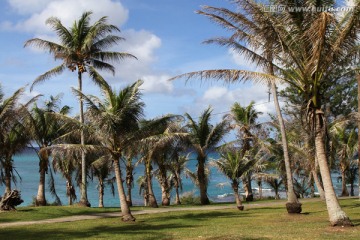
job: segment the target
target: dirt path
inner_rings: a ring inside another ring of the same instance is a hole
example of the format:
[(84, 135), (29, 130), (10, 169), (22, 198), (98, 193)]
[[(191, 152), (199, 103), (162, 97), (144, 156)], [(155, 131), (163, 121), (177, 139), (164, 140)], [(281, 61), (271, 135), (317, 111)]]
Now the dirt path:
[[(50, 219), (43, 220), (29, 221), (21, 221), (5, 223), (0, 223), (0, 229), (3, 228), (15, 226), (21, 226), (39, 224), (59, 223), (64, 222), (71, 222), (85, 220), (90, 220), (103, 218), (114, 217), (121, 217), (121, 212), (115, 212), (111, 213), (100, 213), (85, 215), (80, 215)], [(187, 207), (179, 207), (161, 208), (141, 210), (132, 212), (133, 215), (149, 214), (164, 213), (168, 212), (189, 211), (208, 211), (228, 209), (236, 209), (235, 205), (230, 205), (226, 206), (209, 206)], [(272, 202), (264, 203), (257, 203), (245, 204), (245, 210), (247, 209), (285, 204), (285, 200), (281, 201)], [(316, 199), (301, 199), (301, 202), (320, 201), (317, 197)]]

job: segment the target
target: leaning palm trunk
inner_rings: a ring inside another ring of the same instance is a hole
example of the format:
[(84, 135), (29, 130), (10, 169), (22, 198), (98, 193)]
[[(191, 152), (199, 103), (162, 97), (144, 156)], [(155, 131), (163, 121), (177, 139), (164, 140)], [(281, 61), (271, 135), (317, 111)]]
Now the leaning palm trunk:
[(205, 173), (205, 159), (201, 158), (198, 158), (198, 166), (197, 173), (199, 186), (200, 194), (200, 201), (202, 205), (206, 205), (210, 204), (210, 202), (207, 195), (207, 185)]
[[(35, 202), (35, 206), (46, 206), (45, 189), (45, 176), (48, 165), (48, 160), (49, 156), (48, 155), (48, 151), (42, 151), (40, 154), (40, 161), (39, 168), (40, 178), (39, 183), (37, 196)], [(48, 146), (44, 146), (42, 147), (46, 147)]]
[(332, 226), (354, 226), (350, 220), (347, 216), (345, 212), (342, 210), (335, 193), (331, 177), (330, 171), (327, 160), (327, 156), (325, 150), (324, 137), (326, 125), (325, 127), (325, 120), (323, 114), (321, 110), (316, 110), (315, 121), (315, 145), (316, 155), (319, 165), (321, 175), (323, 183), (325, 194), (325, 198), (330, 222)]
[(131, 213), (130, 209), (127, 203), (126, 198), (125, 191), (123, 186), (123, 182), (121, 177), (121, 173), (119, 159), (121, 158), (117, 157), (114, 160), (114, 164), (115, 174), (117, 186), (120, 202), (121, 211), (122, 215), (122, 220), (126, 222), (129, 221), (134, 221), (136, 220)]
[[(311, 172), (317, 189), (319, 193), (320, 197), (321, 200), (325, 200), (325, 195), (323, 187), (321, 183), (318, 175), (315, 169), (314, 168)], [(317, 161), (316, 159), (315, 161)]]
[(301, 208), (301, 204), (298, 200), (296, 195), (294, 191), (292, 174), (290, 160), (288, 150), (288, 145), (286, 135), (285, 127), (277, 95), (276, 86), (275, 82), (273, 81), (272, 80), (271, 85), (272, 91), (274, 99), (275, 109), (276, 107), (276, 112), (279, 123), (281, 135), (283, 150), (285, 166), (286, 170), (287, 188), (287, 201), (286, 205), (288, 213), (299, 213), (303, 210)]
[[(81, 175), (80, 194), (81, 194), (80, 201), (80, 205), (90, 207), (90, 203), (88, 202), (87, 193), (87, 177), (86, 158), (85, 153), (83, 150), (81, 153)], [(80, 96), (79, 98), (80, 118), (80, 122), (82, 126), (84, 123), (83, 101), (83, 100), (82, 96)], [(80, 70), (78, 72), (78, 91), (82, 93), (82, 74)], [(84, 132), (85, 131), (81, 130), (81, 146), (85, 146), (85, 141)]]

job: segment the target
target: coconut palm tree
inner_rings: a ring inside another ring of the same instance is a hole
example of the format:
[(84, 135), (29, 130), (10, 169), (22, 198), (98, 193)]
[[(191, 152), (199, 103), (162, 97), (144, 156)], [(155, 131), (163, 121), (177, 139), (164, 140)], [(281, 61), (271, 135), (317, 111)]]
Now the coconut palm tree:
[(83, 98), (88, 106), (88, 115), (94, 132), (100, 144), (100, 145), (87, 146), (93, 148), (109, 156), (113, 164), (115, 173), (116, 181), (123, 221), (134, 221), (135, 219), (132, 215), (126, 200), (126, 196), (122, 179), (122, 174), (120, 166), (120, 161), (123, 156), (123, 152), (137, 140), (139, 136), (138, 130), (139, 128), (139, 121), (143, 114), (144, 103), (141, 100), (140, 87), (143, 81), (138, 81), (133, 84), (124, 88), (120, 91), (116, 92), (107, 87), (109, 85), (103, 85), (102, 88), (104, 99), (102, 100), (94, 96), (87, 96), (80, 92), (75, 90), (75, 92)]
[(99, 194), (98, 193), (99, 199), (99, 205), (98, 203), (99, 208), (103, 208), (104, 206), (104, 202), (103, 200), (104, 196), (104, 192), (106, 184), (110, 185), (112, 194), (115, 195), (114, 183), (116, 179), (114, 178), (108, 178), (110, 177), (113, 170), (111, 161), (108, 160), (110, 159), (103, 156), (101, 156), (91, 164), (91, 171), (94, 176), (98, 179), (98, 183), (97, 187)]
[(169, 158), (174, 154), (176, 150), (173, 145), (179, 141), (183, 141), (188, 135), (184, 130), (179, 127), (179, 123), (182, 119), (182, 117), (175, 115), (168, 115), (150, 120), (142, 121), (141, 130), (145, 132), (147, 136), (141, 141), (142, 152), (143, 156), (143, 161), (145, 165), (145, 175), (147, 191), (147, 201), (149, 206), (157, 208), (158, 206), (153, 190), (152, 183), (152, 176), (154, 175), (153, 168), (153, 163), (157, 164), (159, 168), (157, 172), (161, 183), (163, 204), (166, 205), (170, 204), (170, 180), (167, 172), (168, 170)]
[(66, 124), (62, 125), (51, 113), (57, 112), (60, 114), (66, 114), (69, 112), (70, 108), (67, 106), (60, 108), (59, 104), (61, 95), (54, 96), (56, 97), (50, 96), (50, 101), (47, 101), (44, 108), (40, 108), (35, 104), (27, 118), (27, 125), (30, 129), (31, 137), (33, 141), (37, 143), (38, 151), (34, 146), (34, 148), (38, 155), (39, 159), (39, 167), (40, 179), (38, 188), (38, 192), (35, 201), (35, 206), (45, 206), (47, 202), (45, 196), (45, 176), (48, 172), (50, 151), (48, 148), (53, 142), (56, 138), (65, 133)]
[(347, 184), (346, 178), (347, 180), (346, 174), (349, 170), (351, 162), (355, 155), (357, 151), (357, 136), (356, 132), (355, 127), (343, 122), (339, 122), (337, 125), (336, 123), (330, 128), (331, 140), (331, 149), (333, 152), (333, 156), (338, 162), (341, 175), (342, 187), (342, 191), (341, 196), (349, 196), (349, 193), (347, 189), (346, 182)]
[[(46, 72), (35, 79), (31, 87), (31, 90), (36, 85), (46, 80), (62, 73), (67, 69), (73, 72), (77, 70), (78, 82), (78, 91), (82, 92), (82, 83), (83, 73), (88, 72), (90, 79), (97, 84), (107, 84), (96, 70), (105, 70), (115, 74), (115, 67), (108, 63), (110, 61), (119, 61), (125, 58), (136, 58), (128, 53), (105, 51), (124, 39), (111, 33), (116, 32), (120, 32), (119, 28), (113, 25), (107, 23), (107, 17), (102, 17), (93, 24), (90, 24), (91, 16), (92, 12), (84, 12), (82, 15), (70, 28), (66, 28), (58, 18), (54, 17), (47, 19), (46, 24), (50, 25), (57, 35), (59, 39), (59, 43), (38, 38), (34, 38), (26, 41), (24, 47), (33, 46), (47, 51), (55, 57), (53, 59), (63, 61), (60, 65)], [(89, 206), (87, 195), (85, 154), (82, 154), (82, 166), (81, 196), (80, 203), (85, 206)], [(80, 123), (84, 123), (83, 99), (79, 97)], [(83, 146), (85, 144), (84, 133), (81, 133), (81, 137), (80, 141)]]
[(179, 190), (182, 191), (182, 181), (181, 174), (184, 172), (186, 163), (188, 162), (188, 156), (184, 156), (182, 155), (176, 157), (171, 161), (169, 166), (171, 174), (171, 180), (173, 183), (175, 190), (175, 203), (176, 205), (180, 205), (181, 203), (179, 192)]
[(229, 126), (226, 120), (224, 120), (214, 125), (210, 125), (212, 109), (209, 107), (201, 114), (198, 121), (196, 121), (188, 113), (184, 114), (188, 121), (187, 128), (188, 128), (190, 145), (192, 149), (196, 152), (197, 156), (197, 179), (199, 183), (200, 197), (200, 201), (202, 205), (210, 204), (207, 194), (207, 184), (205, 170), (205, 166), (207, 161), (208, 155), (220, 142), (223, 138), (230, 130)]
[[(231, 113), (226, 115), (225, 118), (232, 122), (232, 128), (237, 129), (238, 133), (237, 136), (242, 144), (241, 152), (242, 156), (253, 147), (254, 143), (254, 130), (259, 129), (260, 125), (256, 122), (258, 118), (262, 113), (257, 111), (254, 106), (255, 102), (252, 101), (248, 106), (242, 107), (238, 102), (234, 103), (231, 109)], [(252, 177), (250, 171), (245, 177), (247, 178), (243, 180), (245, 193), (246, 195), (246, 201), (252, 201), (253, 199), (251, 180)]]
[(260, 158), (255, 158), (250, 152), (256, 150), (251, 148), (245, 152), (239, 149), (232, 149), (228, 148), (230, 149), (223, 150), (220, 155), (220, 159), (215, 161), (211, 161), (212, 165), (216, 166), (225, 176), (231, 180), (231, 185), (234, 192), (236, 203), (239, 210), (243, 210), (245, 206), (243, 206), (238, 192), (239, 188), (240, 179), (245, 175), (252, 171), (257, 163), (259, 162)]
[(355, 2), (354, 10), (346, 13), (341, 16), (333, 12), (321, 11), (304, 11), (295, 13), (289, 10), (294, 6), (307, 7), (334, 7), (335, 2), (323, 1), (285, 1), (281, 0), (271, 1), (271, 4), (280, 4), (286, 7), (284, 11), (275, 13), (267, 11), (262, 4), (250, 0), (234, 1), (237, 9), (243, 9), (237, 12), (226, 9), (205, 6), (199, 13), (207, 16), (224, 27), (232, 31), (233, 35), (228, 38), (219, 38), (208, 41), (210, 43), (217, 43), (229, 47), (247, 57), (259, 66), (264, 68), (264, 72), (257, 72), (229, 69), (213, 71), (203, 71), (186, 74), (179, 77), (210, 79), (225, 81), (229, 83), (249, 80), (267, 82), (282, 81), (296, 87), (298, 96), (303, 99), (304, 112), (307, 117), (307, 124), (314, 135), (315, 141), (315, 150), (324, 186), (327, 208), (330, 222), (333, 226), (342, 225), (353, 225), (341, 207), (336, 197), (331, 177), (326, 154), (324, 138), (326, 134), (326, 120), (323, 109), (323, 93), (329, 85), (336, 84), (337, 78), (332, 78), (334, 72), (338, 71), (348, 64), (358, 50), (356, 43), (359, 30), (360, 1)]
[(19, 104), (19, 99), (24, 92), (24, 88), (17, 90), (13, 95), (5, 99), (0, 87), (0, 179), (3, 184), (5, 184), (5, 196), (11, 192), (11, 181), (16, 182), (16, 177), (15, 175), (16, 171), (14, 165), (13, 156), (17, 153), (21, 152), (31, 141), (30, 135), (26, 126), (26, 119), (28, 111), (27, 106), (37, 99), (37, 97), (32, 98), (29, 102), (24, 105)]

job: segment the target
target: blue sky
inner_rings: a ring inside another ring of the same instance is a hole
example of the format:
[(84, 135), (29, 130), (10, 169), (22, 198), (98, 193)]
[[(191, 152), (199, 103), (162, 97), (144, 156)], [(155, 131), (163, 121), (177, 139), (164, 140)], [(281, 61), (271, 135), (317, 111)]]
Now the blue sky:
[[(207, 106), (211, 105), (216, 113), (228, 111), (233, 103), (237, 101), (244, 105), (253, 100), (258, 103), (267, 102), (267, 86), (256, 86), (249, 84), (239, 84), (231, 86), (226, 86), (222, 84), (209, 83), (201, 84), (195, 81), (185, 84), (185, 80), (167, 81), (171, 77), (179, 74), (197, 70), (231, 68), (244, 69), (254, 69), (251, 65), (240, 56), (224, 48), (214, 45), (205, 45), (201, 42), (211, 37), (222, 36), (229, 34), (203, 16), (194, 13), (202, 5), (219, 6), (232, 8), (228, 1), (224, 0), (63, 0), (2, 0), (2, 6), (0, 12), (1, 53), (0, 58), (0, 82), (6, 95), (9, 95), (17, 89), (30, 83), (39, 75), (59, 64), (48, 54), (35, 49), (23, 48), (24, 42), (29, 39), (35, 37), (56, 41), (56, 37), (45, 23), (46, 19), (51, 16), (55, 16), (61, 19), (64, 25), (68, 26), (84, 12), (91, 9), (94, 13), (92, 17), (94, 21), (103, 16), (108, 16), (109, 23), (119, 26), (121, 34), (126, 40), (114, 49), (131, 53), (138, 57), (138, 60), (126, 60), (116, 65), (116, 73), (115, 77), (106, 73), (102, 74), (110, 84), (118, 89), (139, 79), (143, 79), (144, 99), (146, 103), (146, 116), (150, 118), (169, 113), (182, 114), (187, 112), (197, 117)], [(72, 115), (77, 113), (77, 101), (69, 89), (77, 84), (76, 74), (70, 72), (66, 73), (36, 86), (33, 92), (26, 91), (25, 99), (40, 93), (46, 96), (64, 93), (63, 103), (73, 107)], [(88, 94), (99, 94), (97, 87), (85, 78), (83, 91)], [(273, 103), (256, 105), (259, 111), (266, 112), (273, 112)]]

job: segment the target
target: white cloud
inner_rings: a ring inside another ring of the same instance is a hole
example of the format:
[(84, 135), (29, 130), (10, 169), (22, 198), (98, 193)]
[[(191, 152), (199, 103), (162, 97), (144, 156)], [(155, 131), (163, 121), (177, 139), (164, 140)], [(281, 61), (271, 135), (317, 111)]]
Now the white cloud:
[(173, 92), (173, 82), (166, 81), (171, 77), (169, 75), (158, 72), (152, 68), (153, 63), (157, 60), (156, 52), (161, 46), (161, 39), (151, 32), (143, 30), (138, 31), (131, 29), (123, 31), (121, 35), (127, 40), (122, 42), (114, 49), (117, 51), (130, 53), (137, 57), (137, 60), (130, 59), (126, 59), (116, 65), (116, 78), (111, 81), (113, 82), (117, 82), (121, 81), (132, 82), (138, 79), (142, 79), (144, 81), (143, 88), (147, 93), (162, 93), (167, 94)]
[[(78, 19), (83, 11), (93, 11), (92, 20), (96, 21), (98, 19), (104, 16), (108, 16), (109, 23), (119, 26), (123, 25), (126, 21), (128, 17), (128, 10), (124, 8), (120, 2), (116, 2), (109, 0), (102, 0), (100, 5), (98, 0), (55, 0), (51, 1), (35, 0), (28, 1), (16, 0), (8, 0), (11, 6), (20, 13), (26, 13), (30, 14), (30, 17), (23, 21), (12, 23), (13, 27), (15, 30), (39, 33), (46, 33), (51, 32), (51, 29), (45, 25), (45, 21), (50, 17), (55, 16), (61, 20), (64, 26), (70, 26), (74, 20)], [(32, 7), (27, 7), (27, 5), (31, 5)], [(22, 2), (26, 2), (25, 6)], [(9, 26), (8, 22), (5, 26)]]
[(51, 1), (47, 0), (25, 0), (27, 1), (21, 0), (8, 0), (9, 3), (11, 7), (15, 9), (18, 13), (23, 14), (29, 14), (40, 11), (42, 9)]
[(172, 92), (174, 87), (173, 86), (172, 82), (166, 81), (171, 77), (167, 75), (164, 75), (158, 76), (154, 75), (143, 76), (142, 80), (144, 80), (144, 84), (142, 85), (142, 89), (144, 89), (144, 92), (147, 93), (170, 93)]

